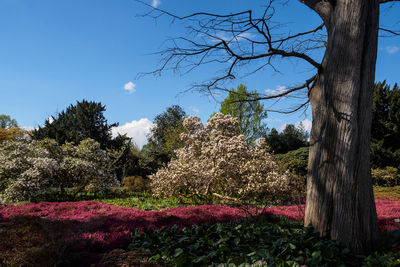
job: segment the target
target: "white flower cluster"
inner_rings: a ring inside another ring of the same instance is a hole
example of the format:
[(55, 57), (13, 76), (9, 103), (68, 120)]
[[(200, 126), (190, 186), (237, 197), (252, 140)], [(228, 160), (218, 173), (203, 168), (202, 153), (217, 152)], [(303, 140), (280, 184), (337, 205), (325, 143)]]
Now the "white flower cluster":
[(38, 146), (36, 142), (29, 143), (18, 141), (14, 141), (10, 142), (6, 142), (0, 146), (0, 202), (11, 201), (19, 201), (29, 199), (42, 192), (47, 189), (50, 184), (51, 180), (59, 169), (57, 161), (51, 158), (47, 150)]
[(77, 147), (70, 143), (66, 143), (61, 147), (63, 156), (60, 162), (60, 167), (61, 175), (66, 179), (65, 184), (74, 186), (76, 188), (81, 188), (82, 190), (93, 191), (102, 191), (114, 186), (119, 186), (119, 183), (111, 169), (111, 161), (106, 152), (100, 148), (100, 144), (92, 139), (84, 139)]
[(288, 191), (291, 185), (289, 172), (280, 172), (277, 164), (270, 153), (264, 139), (259, 140), (257, 147), (253, 149), (248, 145), (243, 135), (239, 135), (239, 119), (218, 112), (208, 122), (204, 127), (198, 117), (192, 116), (185, 119), (183, 125), (188, 132), (181, 134), (181, 140), (185, 143), (184, 147), (175, 151), (177, 158), (172, 160), (166, 167), (161, 169), (155, 174), (150, 176), (153, 193), (158, 196), (167, 196), (171, 195), (178, 196), (184, 194), (193, 194), (204, 197), (210, 197), (214, 193), (220, 193), (237, 198), (246, 198), (258, 196), (278, 197)]
[(66, 187), (74, 187), (80, 190), (100, 191), (119, 184), (110, 167), (111, 161), (106, 152), (100, 149), (100, 144), (91, 139), (83, 140), (77, 147), (69, 143), (59, 146), (56, 141), (50, 139), (46, 139), (41, 141), (34, 141), (30, 142), (20, 141), (5, 142), (0, 147), (0, 202), (28, 200), (52, 187), (59, 187), (62, 189)]

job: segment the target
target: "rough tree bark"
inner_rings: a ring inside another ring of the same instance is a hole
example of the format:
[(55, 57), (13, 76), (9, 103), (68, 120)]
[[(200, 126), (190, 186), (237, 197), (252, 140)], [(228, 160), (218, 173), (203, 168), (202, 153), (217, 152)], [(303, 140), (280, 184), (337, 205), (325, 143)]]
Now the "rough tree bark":
[(379, 236), (379, 232), (370, 171), (370, 153), (369, 148), (372, 111), (371, 109), (377, 52), (377, 43), (379, 23), (379, 0), (345, 0), (323, 1), (302, 1), (318, 13), (324, 21), (327, 29), (328, 39), (326, 51), (316, 81), (309, 94), (313, 118), (310, 142), (310, 154), (308, 166), (307, 198), (305, 216), (305, 225), (312, 224), (323, 236), (327, 236), (348, 246), (356, 253), (365, 254), (371, 251), (377, 243)]

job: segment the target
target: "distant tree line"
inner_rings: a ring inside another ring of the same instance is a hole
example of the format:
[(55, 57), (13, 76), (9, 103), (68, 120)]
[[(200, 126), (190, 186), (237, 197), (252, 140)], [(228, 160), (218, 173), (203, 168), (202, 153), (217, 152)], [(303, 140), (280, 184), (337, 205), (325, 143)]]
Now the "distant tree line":
[[(120, 181), (126, 176), (139, 176), (146, 177), (167, 164), (172, 158), (176, 158), (174, 151), (184, 146), (179, 137), (185, 130), (182, 123), (187, 115), (183, 108), (177, 105), (171, 106), (154, 118), (154, 125), (148, 137), (148, 142), (140, 151), (135, 145), (133, 140), (125, 135), (119, 135), (113, 139), (111, 132), (112, 127), (117, 127), (118, 123), (109, 124), (104, 115), (106, 107), (99, 102), (83, 100), (70, 105), (66, 109), (46, 120), (43, 125), (32, 131), (31, 135), (34, 140), (53, 139), (60, 145), (70, 142), (77, 145), (82, 141), (89, 138), (99, 143), (101, 148), (106, 151), (112, 160), (115, 173)], [(258, 101), (246, 101), (257, 92), (247, 90), (246, 86), (240, 84), (236, 89), (232, 88), (222, 103), (218, 112), (238, 118), (240, 123), (240, 133), (244, 135), (249, 144), (256, 142), (261, 137), (265, 138), (270, 150), (280, 159), (285, 162), (300, 175), (305, 175), (307, 168), (308, 148), (308, 133), (301, 124), (297, 126), (289, 124), (280, 132), (273, 127), (270, 131), (265, 123), (267, 115), (262, 104)], [(384, 168), (388, 166), (400, 168), (400, 87), (396, 84), (392, 87), (384, 81), (375, 83), (373, 103), (373, 114), (371, 148), (371, 164), (373, 168)], [(0, 142), (21, 138), (26, 132), (19, 128), (16, 120), (7, 115), (0, 115)]]

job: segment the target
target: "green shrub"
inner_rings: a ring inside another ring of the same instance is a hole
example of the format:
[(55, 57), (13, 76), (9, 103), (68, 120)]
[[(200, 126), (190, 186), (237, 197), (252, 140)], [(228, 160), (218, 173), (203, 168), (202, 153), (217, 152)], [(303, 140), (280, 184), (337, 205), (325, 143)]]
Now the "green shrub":
[(122, 181), (123, 187), (125, 190), (133, 192), (142, 192), (148, 189), (148, 181), (146, 181), (143, 177), (139, 176), (127, 176), (129, 177), (124, 177)]
[(309, 152), (309, 147), (302, 147), (298, 149), (291, 151), (285, 154), (278, 154), (274, 156), (282, 163), (293, 173), (300, 176), (305, 177), (306, 177), (307, 173), (307, 169)]
[(371, 172), (372, 177), (373, 181), (373, 184), (379, 186), (387, 186), (391, 187), (393, 186), (400, 185), (400, 176), (397, 168), (391, 167), (389, 166), (384, 169), (372, 169)]

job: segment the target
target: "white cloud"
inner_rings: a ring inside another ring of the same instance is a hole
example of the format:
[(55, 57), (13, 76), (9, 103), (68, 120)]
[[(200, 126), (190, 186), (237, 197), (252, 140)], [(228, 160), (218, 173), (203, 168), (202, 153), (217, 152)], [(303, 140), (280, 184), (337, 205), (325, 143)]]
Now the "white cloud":
[(51, 115), (48, 119), (48, 121), (50, 124), (54, 122), (54, 119)]
[(135, 88), (136, 86), (137, 85), (132, 82), (130, 81), (124, 85), (124, 90), (127, 90), (130, 94), (135, 92), (136, 90)]
[[(312, 125), (312, 121), (308, 119), (306, 119), (301, 121), (300, 121), (296, 123), (295, 124), (296, 127), (300, 127), (299, 126), (301, 122), (303, 126), (305, 131), (310, 132), (311, 130)], [(286, 128), (287, 124), (285, 124), (287, 123), (283, 124), (279, 127), (279, 131), (281, 131), (281, 132)]]
[(270, 89), (266, 89), (265, 92), (268, 96), (271, 96), (280, 94), (286, 92), (287, 88), (286, 86), (282, 86), (278, 85), (275, 90)]
[(200, 114), (200, 110), (197, 108), (193, 106), (190, 106), (189, 108), (192, 112), (196, 114)]
[(287, 124), (285, 124), (287, 123), (283, 124), (279, 127), (279, 131), (281, 132), (286, 128)]
[(386, 46), (386, 52), (390, 54), (393, 54), (397, 52), (398, 50), (399, 52), (399, 47), (394, 45), (392, 46)]
[(135, 120), (131, 121), (133, 122), (128, 122), (121, 126), (115, 127), (112, 128), (112, 133), (113, 137), (115, 137), (119, 134), (123, 135), (124, 134), (133, 139), (133, 140), (139, 148), (140, 150), (147, 142), (147, 136), (150, 132), (151, 128), (153, 127), (153, 123), (149, 120), (147, 118), (143, 118), (137, 121)]
[(296, 126), (297, 128), (300, 124), (301, 122), (303, 126), (306, 131), (309, 132), (311, 131), (312, 123), (312, 121), (308, 119), (304, 119), (306, 120), (301, 121), (297, 123), (296, 122)]
[(25, 126), (21, 126), (20, 128), (27, 131), (31, 131), (36, 129), (39, 127)]
[(152, 7), (156, 8), (161, 4), (161, 0), (152, 0), (152, 5), (151, 3)]

